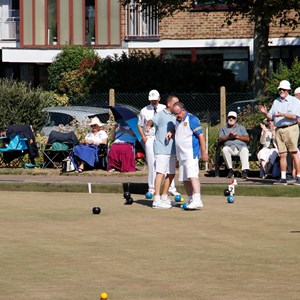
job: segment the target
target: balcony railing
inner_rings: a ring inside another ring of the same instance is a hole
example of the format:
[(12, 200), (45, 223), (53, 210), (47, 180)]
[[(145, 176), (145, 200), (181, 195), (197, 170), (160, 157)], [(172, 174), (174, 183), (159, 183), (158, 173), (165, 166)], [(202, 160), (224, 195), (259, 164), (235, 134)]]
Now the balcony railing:
[(2, 15), (0, 19), (0, 40), (18, 40), (19, 38), (19, 11), (17, 10), (9, 10), (5, 13), (2, 12)]
[(156, 15), (156, 10), (154, 6), (143, 6), (135, 1), (131, 1), (133, 2), (126, 6), (126, 40), (159, 40), (159, 24), (158, 19)]
[(19, 38), (19, 21), (7, 21), (3, 22), (0, 22), (0, 40), (18, 40)]

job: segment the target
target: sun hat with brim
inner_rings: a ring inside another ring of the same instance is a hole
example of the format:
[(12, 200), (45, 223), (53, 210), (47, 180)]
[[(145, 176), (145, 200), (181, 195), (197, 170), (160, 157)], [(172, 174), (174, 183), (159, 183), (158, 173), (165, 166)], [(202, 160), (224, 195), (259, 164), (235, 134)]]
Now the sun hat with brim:
[(280, 89), (288, 90), (291, 90), (291, 86), (289, 81), (285, 80), (282, 80), (279, 85), (278, 87), (278, 91)]
[(229, 116), (237, 118), (237, 113), (235, 111), (231, 111), (229, 112), (227, 117), (231, 117)]
[(299, 87), (295, 89), (294, 94), (300, 94), (300, 87)]
[(101, 123), (98, 117), (94, 117), (93, 119), (92, 117), (90, 124), (89, 122), (90, 127), (92, 125), (98, 125), (100, 127), (104, 126), (106, 124)]

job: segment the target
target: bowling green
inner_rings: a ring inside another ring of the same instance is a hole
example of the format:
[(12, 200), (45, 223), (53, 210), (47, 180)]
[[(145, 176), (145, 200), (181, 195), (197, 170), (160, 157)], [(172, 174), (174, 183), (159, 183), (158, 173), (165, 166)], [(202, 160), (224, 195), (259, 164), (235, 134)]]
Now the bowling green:
[[(119, 193), (110, 194), (16, 192), (2, 192), (0, 202), (0, 267), (0, 300), (50, 299), (61, 300), (97, 300), (102, 292), (108, 292), (108, 299), (145, 299), (246, 300), (266, 300), (299, 299), (300, 291), (299, 279), (300, 275), (300, 197), (263, 197), (235, 196), (235, 204), (228, 204), (224, 196), (203, 196), (204, 207), (203, 211), (182, 211), (178, 206), (168, 210), (152, 210), (150, 200), (145, 200), (143, 195), (132, 195), (135, 202), (131, 205), (124, 205), (123, 195)], [(93, 206), (100, 206), (102, 211), (100, 215), (92, 215)]]

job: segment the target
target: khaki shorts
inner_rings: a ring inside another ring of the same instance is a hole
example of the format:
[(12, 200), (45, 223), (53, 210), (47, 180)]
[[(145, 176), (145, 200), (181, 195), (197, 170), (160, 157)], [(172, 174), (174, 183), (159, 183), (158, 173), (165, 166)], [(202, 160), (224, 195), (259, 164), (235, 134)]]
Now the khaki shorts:
[(199, 159), (193, 159), (189, 160), (179, 161), (179, 181), (181, 182), (186, 181), (190, 178), (198, 178), (199, 176)]
[(295, 126), (291, 126), (284, 128), (277, 128), (276, 131), (276, 140), (278, 148), (279, 153), (283, 153), (288, 151), (291, 152), (297, 152), (298, 148), (299, 128), (298, 124), (293, 125)]

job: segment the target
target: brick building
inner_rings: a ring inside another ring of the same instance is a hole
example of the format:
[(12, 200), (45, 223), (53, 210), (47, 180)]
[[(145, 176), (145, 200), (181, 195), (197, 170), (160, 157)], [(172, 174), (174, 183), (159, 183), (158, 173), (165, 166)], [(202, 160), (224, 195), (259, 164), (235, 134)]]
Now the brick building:
[[(180, 12), (171, 17), (165, 19), (159, 23), (155, 16), (155, 11), (151, 6), (142, 11), (138, 0), (132, 0), (130, 5), (123, 8), (118, 0), (0, 0), (0, 22), (1, 76), (17, 78), (46, 86), (47, 78), (47, 67), (63, 46), (72, 44), (93, 47), (101, 57), (118, 55), (140, 49), (144, 51), (153, 51), (165, 59), (189, 60), (194, 61), (198, 59), (213, 61), (221, 64), (235, 73), (238, 80), (246, 81), (250, 79), (251, 70), (253, 59), (253, 24), (249, 24), (246, 19), (240, 19), (228, 27), (224, 22), (224, 11), (218, 10), (207, 13), (200, 9), (189, 12)], [(270, 52), (271, 56), (270, 69), (275, 70), (280, 60), (290, 64), (296, 56), (300, 56), (300, 26), (294, 31), (288, 28), (271, 27), (270, 36)]]

